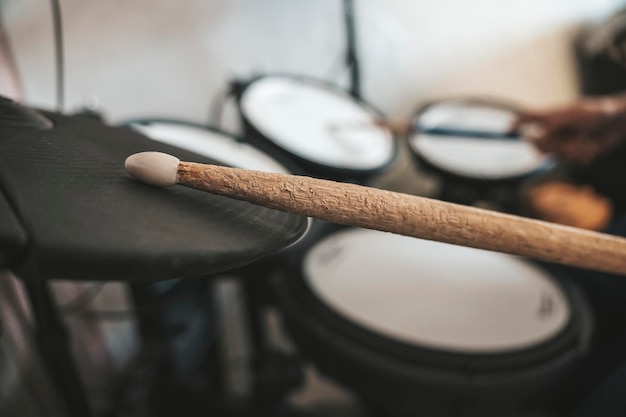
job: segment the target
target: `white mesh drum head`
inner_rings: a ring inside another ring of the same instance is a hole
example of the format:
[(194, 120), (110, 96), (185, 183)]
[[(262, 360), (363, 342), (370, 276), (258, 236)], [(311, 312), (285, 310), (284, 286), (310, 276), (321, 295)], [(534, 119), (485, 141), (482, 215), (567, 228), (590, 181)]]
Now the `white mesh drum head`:
[(244, 92), (241, 99), (241, 111), (248, 121), (268, 139), (281, 148), (305, 160), (325, 166), (342, 169), (371, 170), (381, 168), (391, 161), (395, 152), (392, 135), (386, 130), (372, 124), (377, 115), (373, 110), (356, 101), (346, 93), (320, 84), (295, 78), (283, 77), (266, 77), (253, 82)]
[(446, 172), (470, 178), (500, 180), (524, 175), (534, 171), (546, 163), (546, 159), (528, 142), (513, 138), (482, 138), (471, 135), (456, 134), (446, 135), (429, 134), (428, 131), (433, 130), (481, 132), (494, 136), (507, 134), (515, 119), (515, 114), (509, 110), (477, 104), (451, 101), (439, 103), (430, 106), (416, 118), (416, 130), (409, 139), (410, 148), (433, 165)]
[(564, 294), (545, 271), (522, 259), (502, 254), (362, 229), (348, 229), (325, 238), (316, 244), (304, 259), (304, 277), (314, 293), (329, 307), (351, 321), (381, 335), (403, 342), (440, 350), (470, 353), (499, 353), (532, 347), (553, 337), (566, 327), (570, 315), (569, 304)]
[(250, 145), (236, 141), (235, 139), (225, 134), (190, 125), (168, 122), (153, 121), (149, 122), (132, 124), (132, 127), (152, 139), (160, 142), (179, 147), (216, 160), (222, 163), (235, 167), (254, 170), (288, 174), (289, 170), (273, 158)]

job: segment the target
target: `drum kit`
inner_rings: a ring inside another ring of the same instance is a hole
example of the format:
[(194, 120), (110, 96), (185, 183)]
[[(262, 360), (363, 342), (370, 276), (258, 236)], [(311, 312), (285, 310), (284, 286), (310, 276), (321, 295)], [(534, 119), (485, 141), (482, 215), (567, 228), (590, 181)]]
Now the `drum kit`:
[[(78, 415), (89, 408), (76, 395), (84, 391), (65, 341), (50, 334), (63, 329), (47, 286), (48, 280), (113, 280), (129, 282), (143, 339), (152, 340), (163, 332), (145, 330), (154, 326), (155, 316), (140, 312), (172, 289), (154, 292), (155, 281), (178, 279), (177, 287), (195, 277), (212, 277), (226, 270), (242, 279), (252, 316), (271, 306), (279, 312), (300, 354), (329, 376), (345, 385), (368, 405), (389, 415), (508, 415), (555, 406), (591, 342), (592, 322), (586, 301), (575, 286), (550, 266), (507, 255), (352, 227), (342, 227), (184, 188), (164, 190), (143, 186), (121, 172), (126, 156), (144, 150), (169, 152), (188, 160), (284, 174), (292, 173), (364, 184), (392, 167), (399, 149), (396, 137), (375, 123), (381, 115), (359, 100), (325, 84), (302, 78), (275, 75), (253, 80), (237, 99), (246, 131), (242, 138), (201, 125), (168, 120), (136, 120), (119, 127), (107, 127), (94, 118), (35, 112), (5, 99), (3, 104), (13, 123), (5, 123), (2, 146), (4, 210), (14, 215), (3, 224), (3, 265), (24, 281), (27, 296), (33, 300), (33, 312), (42, 343), (50, 347), (43, 356), (54, 379), (64, 376), (62, 397)], [(500, 108), (455, 101), (428, 105), (417, 113), (409, 143), (415, 158), (477, 193), (489, 189), (490, 183), (512, 187), (547, 164), (515, 137), (495, 131), (507, 114)], [(332, 132), (328, 126), (356, 123), (375, 127)], [(479, 115), (493, 125), (492, 134), (480, 136)], [(454, 163), (455, 156), (480, 159), (475, 163)], [(465, 119), (474, 126), (460, 126)]]
[[(38, 356), (45, 372), (25, 376), (50, 405), (46, 415), (93, 416), (71, 347), (66, 326), (50, 287), (53, 280), (122, 282), (128, 285), (141, 342), (140, 351), (125, 377), (113, 415), (166, 415), (153, 409), (163, 398), (187, 401), (185, 395), (169, 396), (174, 379), (180, 391), (203, 391), (193, 379), (200, 366), (219, 385), (219, 357), (207, 369), (205, 353), (216, 354), (205, 333), (215, 335), (220, 317), (213, 316), (211, 282), (226, 271), (242, 284), (258, 374), (252, 404), (275, 414), (299, 378), (289, 371), (309, 361), (375, 411), (388, 416), (522, 416), (531, 413), (557, 413), (567, 409), (565, 398), (593, 340), (593, 316), (583, 293), (555, 265), (510, 255), (325, 222), (182, 187), (164, 190), (140, 184), (124, 173), (124, 159), (142, 150), (166, 152), (189, 161), (368, 185), (392, 169), (403, 148), (398, 137), (381, 122), (383, 115), (362, 99), (322, 81), (304, 77), (276, 74), (252, 78), (237, 91), (236, 101), (244, 132), (239, 136), (212, 127), (173, 120), (141, 119), (112, 128), (89, 116), (67, 116), (34, 110), (5, 99), (0, 102), (0, 266), (11, 276), (0, 280), (0, 313), (5, 335), (0, 336), (0, 353), (17, 356)], [(515, 117), (516, 107), (492, 101), (450, 99), (426, 104), (415, 113), (405, 138), (417, 167), (435, 174), (442, 184), (435, 198), (462, 205), (485, 205), (514, 214), (518, 189), (526, 180), (551, 168), (553, 164), (509, 127)], [(264, 342), (265, 324), (259, 319), (268, 308), (278, 311), (298, 354), (287, 357), (282, 369)], [(205, 304), (204, 322), (179, 330), (187, 309), (194, 303)], [(24, 400), (0, 392), (0, 414)], [(10, 326), (17, 323), (34, 331), (34, 338)], [(30, 302), (12, 306), (9, 294)], [(265, 365), (276, 381), (260, 378)]]

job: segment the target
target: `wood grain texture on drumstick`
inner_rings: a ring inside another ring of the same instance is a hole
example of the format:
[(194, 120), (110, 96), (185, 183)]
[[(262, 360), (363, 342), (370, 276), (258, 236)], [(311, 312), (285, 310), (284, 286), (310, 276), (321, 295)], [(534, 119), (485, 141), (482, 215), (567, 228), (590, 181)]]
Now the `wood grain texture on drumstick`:
[(133, 177), (156, 186), (182, 185), (288, 212), (350, 226), (366, 228), (431, 240), (524, 256), (551, 262), (612, 273), (626, 275), (626, 239), (604, 234), (486, 210), (357, 185), (292, 175), (270, 173), (180, 161), (172, 156), (151, 152), (133, 155), (127, 159), (126, 168)]

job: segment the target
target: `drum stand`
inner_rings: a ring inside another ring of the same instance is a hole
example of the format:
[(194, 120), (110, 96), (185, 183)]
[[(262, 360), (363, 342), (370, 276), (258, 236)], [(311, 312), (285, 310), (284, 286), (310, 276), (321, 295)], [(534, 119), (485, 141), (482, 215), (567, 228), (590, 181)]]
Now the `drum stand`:
[(357, 99), (362, 99), (361, 91), (360, 68), (357, 51), (356, 38), (354, 7), (352, 0), (343, 0), (346, 37), (346, 64), (350, 70), (350, 79), (351, 83), (350, 94)]
[[(117, 417), (136, 416), (136, 410), (143, 411), (156, 406), (156, 415), (178, 415), (183, 409), (185, 415), (192, 415), (211, 408), (209, 403), (215, 396), (215, 387), (220, 386), (220, 374), (213, 360), (215, 348), (215, 327), (212, 286), (211, 280), (206, 278), (172, 280), (154, 284), (131, 284), (131, 293), (137, 313), (142, 346), (134, 367), (127, 381), (126, 395), (141, 398), (133, 406), (127, 407), (123, 414)], [(176, 410), (166, 407), (176, 403)], [(181, 343), (186, 352), (181, 352)]]
[(257, 269), (253, 276), (243, 276), (242, 282), (251, 348), (252, 364), (252, 381), (251, 404), (253, 414), (257, 413), (274, 414), (279, 410), (289, 392), (298, 387), (302, 384), (303, 376), (299, 361), (293, 355), (283, 352), (271, 346), (270, 335), (265, 323), (265, 313), (271, 300), (267, 292), (270, 277), (268, 272), (260, 273)]
[(55, 305), (48, 282), (40, 278), (32, 265), (30, 270), (22, 275), (24, 286), (30, 302), (35, 322), (37, 343), (43, 359), (47, 367), (51, 377), (66, 405), (69, 417), (88, 417), (93, 414), (87, 400), (87, 396), (71, 352), (70, 342), (67, 330)]
[[(183, 280), (165, 292), (157, 288), (158, 284), (132, 284), (131, 291), (134, 305), (138, 313), (139, 331), (143, 345), (124, 385), (120, 409), (115, 417), (142, 417), (153, 408), (158, 416), (177, 415), (182, 409), (167, 409), (166, 404), (180, 404), (186, 415), (193, 416), (197, 412), (213, 410), (219, 415), (268, 416), (282, 414), (285, 396), (300, 384), (302, 376), (298, 361), (294, 357), (271, 346), (271, 336), (263, 315), (271, 302), (266, 291), (268, 276), (251, 266), (235, 277), (242, 290), (246, 337), (249, 342), (250, 370), (250, 391), (246, 401), (230, 401), (227, 391), (223, 366), (224, 358), (219, 354), (220, 332), (215, 328), (227, 326), (212, 302), (208, 310), (202, 310), (201, 316), (210, 320), (202, 333), (212, 335), (203, 342), (194, 341), (194, 346), (205, 346), (202, 356), (203, 360), (197, 376), (207, 381), (197, 386), (187, 384), (190, 375), (178, 365), (174, 344), (174, 337), (185, 337), (167, 317), (176, 314), (180, 315), (176, 308), (177, 300), (187, 304), (207, 289), (210, 299), (216, 294), (212, 280)], [(184, 381), (178, 381), (182, 373)]]

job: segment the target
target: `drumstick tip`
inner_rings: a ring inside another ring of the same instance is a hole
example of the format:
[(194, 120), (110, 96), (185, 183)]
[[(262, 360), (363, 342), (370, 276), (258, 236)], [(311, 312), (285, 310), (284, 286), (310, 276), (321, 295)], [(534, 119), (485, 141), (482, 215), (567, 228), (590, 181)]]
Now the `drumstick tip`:
[(151, 185), (161, 187), (169, 187), (174, 186), (177, 182), (179, 159), (169, 154), (158, 152), (143, 152), (130, 155), (125, 162), (125, 168), (126, 172), (139, 181)]

